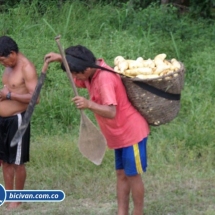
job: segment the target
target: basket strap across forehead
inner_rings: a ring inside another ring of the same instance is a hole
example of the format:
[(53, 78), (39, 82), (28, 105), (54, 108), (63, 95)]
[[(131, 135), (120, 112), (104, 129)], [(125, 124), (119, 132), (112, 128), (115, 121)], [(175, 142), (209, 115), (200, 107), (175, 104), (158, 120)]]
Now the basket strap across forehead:
[(67, 61), (68, 59), (70, 63), (71, 61), (75, 67), (80, 66), (80, 65), (85, 67), (86, 68), (88, 67), (101, 69), (104, 70), (115, 73), (117, 73), (113, 70), (111, 70), (107, 68), (97, 65), (93, 62), (91, 62), (85, 59), (80, 57), (67, 54), (66, 57)]
[(159, 89), (147, 84), (142, 82), (134, 81), (135, 84), (144, 89), (156, 95), (164, 98), (170, 100), (180, 100), (180, 98), (181, 94), (175, 94), (169, 93)]

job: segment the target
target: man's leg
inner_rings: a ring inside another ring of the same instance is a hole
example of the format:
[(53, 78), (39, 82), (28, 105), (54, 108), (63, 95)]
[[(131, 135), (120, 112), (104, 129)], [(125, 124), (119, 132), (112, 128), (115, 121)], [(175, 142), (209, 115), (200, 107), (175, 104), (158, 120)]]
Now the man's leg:
[(23, 190), (24, 188), (24, 186), (26, 178), (26, 171), (25, 164), (21, 164), (23, 165), (15, 165), (15, 189), (18, 190)]
[[(4, 182), (4, 186), (6, 190), (13, 190), (14, 186), (14, 174), (15, 176), (14, 168), (13, 164), (8, 164), (7, 162), (3, 162), (2, 160), (2, 166), (3, 176)], [(9, 202), (6, 202), (5, 205), (9, 205)]]
[(131, 190), (133, 201), (134, 206), (133, 215), (143, 215), (144, 199), (144, 185), (140, 174), (133, 176), (128, 176), (128, 180), (131, 188)]
[[(22, 190), (24, 189), (24, 185), (26, 177), (26, 172), (25, 165), (23, 164), (21, 165), (9, 164), (5, 162), (3, 164), (3, 174), (5, 185), (5, 189), (8, 190), (14, 190), (14, 189), (18, 190)], [(8, 209), (11, 209), (16, 208), (22, 203), (20, 202), (12, 202), (10, 203), (9, 204)], [(15, 181), (15, 186), (14, 184)]]
[(9, 164), (5, 162), (4, 161), (2, 165), (3, 175), (5, 187), (6, 190), (13, 190), (14, 186), (14, 179), (15, 173), (14, 168), (14, 164)]
[[(25, 165), (23, 164), (21, 165), (14, 165), (15, 173), (15, 189), (18, 190), (23, 190), (24, 188), (24, 186), (26, 178), (26, 172)], [(8, 207), (8, 209), (14, 209), (18, 207), (20, 204), (21, 206), (21, 202), (11, 202)]]
[(117, 195), (118, 211), (117, 215), (128, 215), (129, 213), (129, 197), (130, 191), (129, 182), (127, 177), (124, 172), (124, 170), (116, 170), (117, 180)]

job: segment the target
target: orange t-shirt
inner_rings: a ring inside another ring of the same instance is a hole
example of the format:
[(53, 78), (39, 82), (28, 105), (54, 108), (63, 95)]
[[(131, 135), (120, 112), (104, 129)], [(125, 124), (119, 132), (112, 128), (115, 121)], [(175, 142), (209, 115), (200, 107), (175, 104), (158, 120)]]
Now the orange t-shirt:
[[(130, 146), (140, 141), (144, 138), (148, 136), (149, 132), (149, 128), (148, 124), (144, 118), (140, 114), (132, 105), (128, 99), (124, 86), (119, 75), (114, 73), (99, 69), (97, 69), (91, 81), (92, 82), (86, 81), (74, 80), (77, 87), (83, 87), (87, 88), (90, 96), (90, 99), (95, 102), (102, 105), (116, 105), (116, 115), (114, 119), (104, 118), (97, 114), (95, 116), (102, 132), (106, 139), (109, 148), (114, 149)], [(100, 66), (111, 69), (102, 59), (99, 58)]]

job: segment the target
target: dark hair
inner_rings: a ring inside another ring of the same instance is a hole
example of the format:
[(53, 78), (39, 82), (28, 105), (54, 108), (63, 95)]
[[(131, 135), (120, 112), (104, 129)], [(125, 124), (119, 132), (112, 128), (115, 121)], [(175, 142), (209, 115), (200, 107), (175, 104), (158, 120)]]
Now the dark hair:
[[(81, 45), (75, 45), (77, 46), (72, 46), (66, 49), (65, 52), (66, 58), (71, 72), (75, 72), (79, 73), (83, 72), (89, 67), (95, 67), (96, 59), (96, 58), (92, 52), (90, 50), (85, 47)], [(61, 68), (65, 71), (65, 68), (63, 64), (61, 64)]]
[(19, 52), (19, 49), (17, 44), (11, 37), (7, 36), (1, 36), (0, 39), (0, 56), (5, 57), (6, 57), (13, 51), (17, 53)]

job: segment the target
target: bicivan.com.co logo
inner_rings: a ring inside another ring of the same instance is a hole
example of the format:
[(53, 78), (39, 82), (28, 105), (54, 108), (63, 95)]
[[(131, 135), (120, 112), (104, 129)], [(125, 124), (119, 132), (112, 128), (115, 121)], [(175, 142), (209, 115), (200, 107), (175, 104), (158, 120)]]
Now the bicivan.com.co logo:
[(61, 190), (5, 190), (5, 189), (0, 183), (0, 205), (1, 207), (4, 203), (5, 202), (59, 202), (63, 201), (65, 197), (65, 193)]

